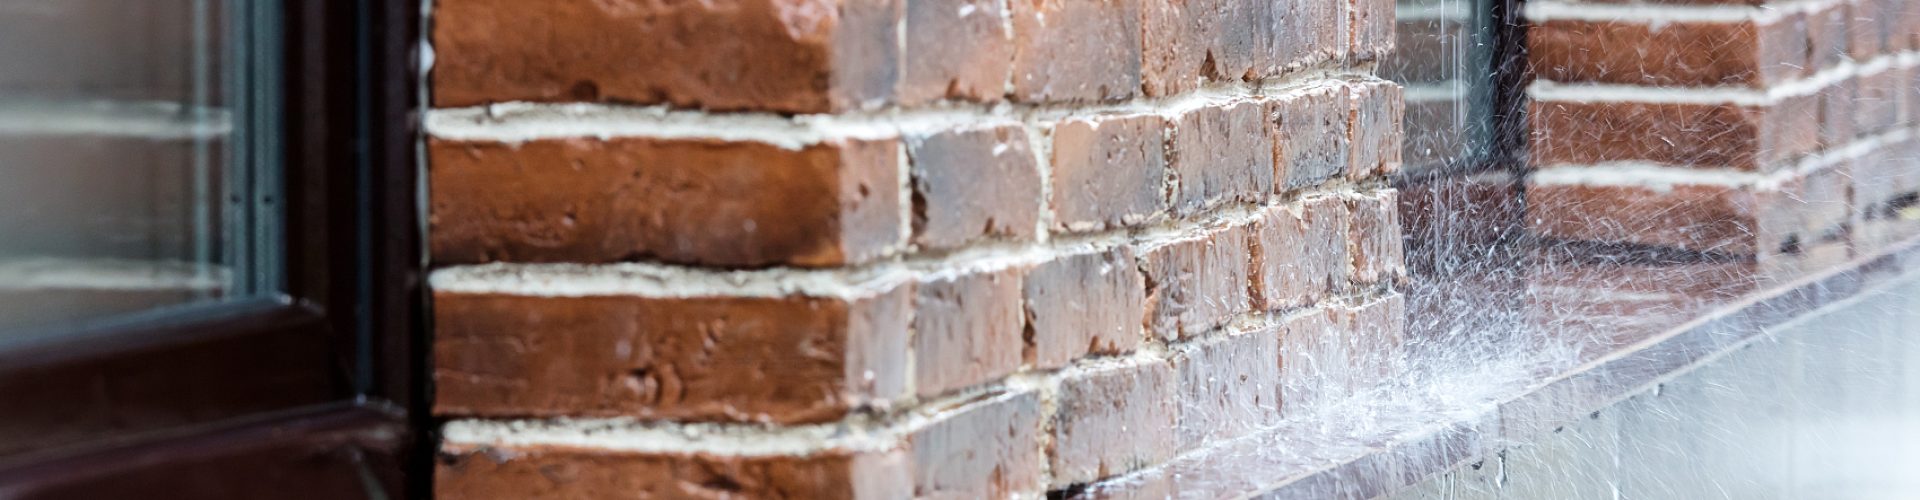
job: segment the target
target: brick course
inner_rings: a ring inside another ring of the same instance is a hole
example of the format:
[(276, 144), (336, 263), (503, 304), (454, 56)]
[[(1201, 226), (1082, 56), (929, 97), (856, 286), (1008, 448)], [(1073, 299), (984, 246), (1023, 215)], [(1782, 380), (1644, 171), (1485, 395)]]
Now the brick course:
[[(1399, 234), (1389, 181), (1401, 162), (1403, 91), (1369, 72), (1394, 44), (1390, 1), (1090, 0), (755, 0), (649, 5), (566, 0), (535, 5), (489, 0), (441, 0), (435, 4), (433, 106), (427, 116), (437, 418), (447, 421), (435, 486), (442, 498), (621, 495), (876, 498), (991, 498), (1040, 495), (1113, 478), (1279, 422), (1286, 369), (1317, 353), (1292, 349), (1280, 316), (1304, 310), (1392, 325), (1391, 308), (1357, 308), (1397, 286)], [(1328, 342), (1360, 337), (1317, 331)]]

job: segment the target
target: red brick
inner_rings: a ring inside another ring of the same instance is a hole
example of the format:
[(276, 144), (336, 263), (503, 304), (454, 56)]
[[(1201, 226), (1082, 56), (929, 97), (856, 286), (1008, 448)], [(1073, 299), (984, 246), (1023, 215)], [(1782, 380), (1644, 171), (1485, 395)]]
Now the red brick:
[(441, 264), (495, 261), (604, 262), (646, 259), (677, 263), (728, 266), (833, 266), (866, 261), (889, 252), (903, 241), (899, 187), (899, 147), (896, 141), (842, 141), (789, 150), (762, 143), (632, 138), (544, 140), (515, 144), (437, 140), (429, 142), (430, 226), (433, 260)]
[(1280, 416), (1280, 384), (1278, 357), (1279, 332), (1274, 329), (1262, 329), (1204, 339), (1176, 347), (1171, 361), (1177, 377), (1178, 439), (1181, 449), (1193, 449), (1209, 443), (1241, 436), (1278, 424)]
[(1144, 339), (1145, 305), (1145, 283), (1131, 250), (1125, 246), (1108, 250), (1061, 256), (1041, 264), (1030, 271), (1025, 282), (1025, 308), (1029, 346), (1027, 361), (1036, 368), (1047, 369), (1061, 367), (1088, 354), (1117, 354), (1131, 351)]
[(1835, 2), (1811, 10), (1808, 14), (1808, 73), (1816, 72), (1836, 66), (1848, 57), (1849, 27), (1848, 8), (1844, 2)]
[(1852, 240), (1858, 254), (1865, 255), (1877, 252), (1920, 233), (1920, 197), (1920, 142), (1909, 140), (1888, 143), (1856, 160), (1852, 164), (1854, 218)]
[(1239, 80), (1253, 74), (1259, 49), (1259, 24), (1265, 20), (1269, 3), (1232, 0), (1141, 0), (1143, 43), (1142, 77), (1145, 95), (1162, 96), (1182, 93), (1196, 88), (1202, 79)]
[(1400, 169), (1404, 137), (1403, 118), (1405, 114), (1404, 93), (1399, 84), (1382, 81), (1370, 81), (1351, 86), (1352, 113), (1350, 166), (1348, 170), (1350, 176), (1360, 178), (1391, 174)]
[(548, 446), (506, 447), (447, 445), (442, 449), (434, 475), (434, 497), (465, 500), (545, 498), (709, 498), (723, 497), (886, 499), (904, 498), (910, 495), (908, 460), (903, 451), (875, 452), (823, 452), (806, 456), (738, 456), (697, 453), (652, 453)]
[(914, 304), (913, 345), (918, 395), (932, 396), (994, 380), (1017, 370), (1024, 358), (1024, 314), (1021, 295), (1023, 268), (1008, 268), (994, 271), (968, 272), (957, 276), (933, 278), (920, 283)]
[(1252, 288), (1257, 309), (1270, 311), (1310, 305), (1345, 289), (1352, 270), (1352, 260), (1348, 254), (1349, 214), (1345, 200), (1331, 196), (1316, 196), (1286, 205), (1267, 208), (1254, 231)]
[(606, 101), (726, 110), (759, 110), (789, 112), (823, 112), (850, 109), (891, 98), (897, 80), (899, 0), (742, 0), (723, 2), (604, 2), (592, 0), (442, 0), (435, 3), (433, 90), (435, 106), (465, 106), (504, 101)]
[(1014, 0), (1009, 2), (1013, 19), (1014, 40), (1012, 98), (1020, 102), (1103, 101), (1123, 100), (1135, 96), (1141, 88), (1141, 13), (1139, 0)]
[[(1507, 241), (1524, 230), (1522, 190), (1517, 173), (1495, 171), (1466, 176), (1436, 176), (1405, 184), (1398, 188), (1403, 240), (1407, 246), (1404, 250), (1410, 268), (1463, 270), (1482, 265), (1484, 246)], [(1415, 258), (1424, 259), (1416, 264)]]
[[(1813, 205), (1845, 204), (1845, 199), (1808, 199), (1803, 178), (1795, 177), (1772, 189), (1746, 185), (1680, 184), (1653, 186), (1544, 184), (1535, 183), (1527, 189), (1527, 220), (1535, 233), (1556, 239), (1633, 244), (1736, 256), (1759, 256), (1764, 260), (1778, 254), (1796, 254), (1809, 243), (1827, 239), (1822, 236), (1834, 222), (1808, 221), (1804, 215), (1820, 212), (1808, 208)], [(1824, 196), (1835, 196), (1833, 189), (1823, 189)]]
[(902, 103), (913, 104), (942, 99), (957, 99), (973, 101), (998, 101), (1004, 96), (1010, 75), (1013, 48), (1007, 28), (1008, 11), (999, 0), (913, 0), (906, 3), (901, 79), (898, 95)]
[(1136, 225), (1164, 213), (1168, 205), (1166, 185), (1167, 158), (1164, 120), (1154, 115), (1126, 116), (1067, 120), (1056, 125), (1052, 133), (1051, 203), (1056, 230), (1085, 231)]
[(1171, 136), (1169, 162), (1175, 174), (1178, 187), (1174, 202), (1175, 214), (1192, 215), (1224, 203), (1255, 203), (1264, 201), (1274, 186), (1273, 144), (1260, 104), (1249, 102), (1203, 107), (1187, 112), (1177, 119)]
[(1532, 128), (1532, 158), (1535, 165), (1566, 164), (1590, 164), (1620, 161), (1641, 161), (1673, 165), (1746, 170), (1767, 170), (1781, 166), (1780, 161), (1806, 152), (1819, 140), (1818, 96), (1795, 96), (1771, 107), (1730, 105), (1627, 102), (1532, 102), (1529, 109)]
[(591, 416), (694, 421), (821, 422), (839, 418), (855, 407), (904, 396), (908, 293), (903, 289), (861, 299), (724, 297), (661, 298), (632, 296), (549, 297), (435, 292), (435, 415), (447, 416), (520, 417)]
[(1391, 54), (1395, 48), (1395, 20), (1396, 4), (1395, 0), (1349, 0), (1350, 24), (1350, 56), (1354, 61), (1365, 62), (1378, 60)]
[(1530, 63), (1540, 79), (1562, 82), (1594, 82), (1662, 86), (1698, 86), (1731, 85), (1766, 87), (1790, 80), (1807, 73), (1808, 38), (1805, 15), (1787, 14), (1766, 22), (1622, 22), (1570, 20), (1551, 20), (1532, 23), (1527, 31)]
[(1273, 3), (1265, 14), (1267, 21), (1257, 28), (1264, 65), (1261, 72), (1269, 76), (1324, 62), (1330, 59), (1338, 60), (1346, 57), (1352, 36), (1349, 30), (1351, 18), (1347, 11), (1347, 5), (1340, 1), (1296, 0)]
[(1330, 305), (1308, 310), (1287, 318), (1282, 326), (1278, 361), (1280, 369), (1283, 417), (1293, 420), (1307, 418), (1343, 401), (1349, 393), (1353, 378), (1351, 356), (1345, 330), (1352, 322), (1353, 311), (1345, 306)]
[(908, 140), (914, 202), (912, 243), (923, 248), (944, 249), (956, 248), (975, 241), (993, 239), (1031, 239), (1037, 231), (1042, 194), (1039, 169), (1025, 129), (1016, 124), (994, 127), (947, 131)]
[(1688, 322), (1705, 312), (1755, 291), (1760, 283), (1751, 260), (1661, 258), (1643, 258), (1627, 252), (1608, 252), (1597, 255), (1588, 250), (1547, 247), (1533, 257), (1535, 264), (1527, 267), (1526, 308), (1531, 334), (1542, 336), (1536, 340), (1581, 347), (1578, 359), (1585, 360), (1605, 355)]
[(1847, 6), (1849, 54), (1856, 59), (1864, 60), (1885, 52), (1888, 47), (1887, 14), (1888, 4), (1882, 0), (1849, 0)]
[(1355, 307), (1348, 333), (1350, 362), (1355, 390), (1365, 390), (1394, 381), (1403, 376), (1406, 368), (1406, 330), (1407, 314), (1405, 297), (1398, 293), (1390, 293), (1384, 296), (1372, 298)]
[(1277, 189), (1282, 192), (1318, 185), (1329, 179), (1342, 176), (1349, 163), (1348, 156), (1351, 152), (1349, 131), (1353, 121), (1350, 91), (1344, 84), (1315, 87), (1270, 101), (1269, 110), (1276, 135), (1276, 179), (1282, 180)]
[(1858, 103), (1858, 79), (1846, 77), (1819, 91), (1818, 120), (1820, 124), (1818, 142), (1821, 148), (1834, 149), (1843, 147), (1853, 141), (1858, 135), (1856, 113)]
[(1115, 476), (1164, 462), (1174, 454), (1176, 447), (1175, 380), (1169, 364), (1164, 361), (1143, 359), (1115, 365), (1104, 365), (1071, 371), (1060, 381), (1048, 450), (1052, 479), (1049, 489), (1057, 489)]
[(1045, 490), (1042, 472), (1043, 451), (1039, 441), (1042, 411), (1039, 395), (1029, 390), (988, 396), (945, 411), (908, 437), (914, 460), (914, 499), (955, 499), (1009, 498), (1025, 495), (1037, 495)]
[(1405, 279), (1403, 235), (1399, 217), (1398, 192), (1390, 189), (1357, 195), (1347, 200), (1351, 221), (1349, 232), (1354, 281), (1361, 283), (1375, 283), (1383, 281), (1399, 282)]
[(1225, 324), (1233, 318), (1250, 310), (1251, 305), (1249, 272), (1251, 266), (1249, 225), (1207, 228), (1173, 240), (1144, 245), (1137, 251), (1147, 283), (1148, 329), (1151, 334), (1168, 341), (1199, 335)]
[(1909, 83), (1911, 79), (1906, 75), (1905, 68), (1891, 67), (1883, 70), (1870, 73), (1861, 73), (1856, 79), (1858, 85), (1853, 114), (1855, 121), (1855, 130), (1862, 135), (1873, 135), (1901, 124), (1904, 120), (1901, 104), (1906, 90), (1903, 86)]

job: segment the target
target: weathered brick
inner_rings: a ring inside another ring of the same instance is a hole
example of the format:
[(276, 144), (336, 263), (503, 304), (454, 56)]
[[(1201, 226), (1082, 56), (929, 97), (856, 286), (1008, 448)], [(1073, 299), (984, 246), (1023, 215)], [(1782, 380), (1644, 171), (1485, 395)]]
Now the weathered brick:
[(1266, 20), (1269, 2), (1228, 0), (1141, 0), (1141, 25), (1143, 34), (1142, 65), (1143, 91), (1148, 96), (1172, 95), (1195, 89), (1203, 78), (1218, 80), (1239, 80), (1253, 74), (1259, 50), (1259, 25)]
[(1527, 45), (1531, 65), (1540, 79), (1562, 82), (1595, 82), (1663, 86), (1697, 86), (1732, 85), (1763, 87), (1779, 84), (1807, 73), (1808, 53), (1807, 18), (1798, 12), (1773, 16), (1764, 21), (1720, 22), (1665, 21), (1657, 23), (1622, 21), (1549, 20), (1536, 22), (1529, 26)]
[(448, 444), (442, 448), (433, 478), (435, 498), (460, 499), (737, 497), (881, 499), (907, 498), (913, 491), (905, 451), (865, 452), (829, 451), (803, 456), (742, 456), (701, 453), (662, 453), (553, 446), (488, 446)]
[(1818, 95), (1818, 121), (1820, 125), (1818, 135), (1819, 147), (1829, 149), (1844, 147), (1858, 136), (1856, 113), (1858, 86), (1858, 80), (1852, 77), (1839, 80), (1821, 90)]
[(677, 263), (729, 266), (832, 266), (866, 261), (886, 253), (903, 241), (900, 203), (899, 147), (896, 141), (840, 141), (791, 150), (763, 143), (631, 138), (542, 140), (518, 144), (437, 140), (429, 142), (430, 226), (433, 260), (441, 264), (495, 261), (605, 262), (646, 259)]
[(1162, 214), (1168, 206), (1166, 187), (1167, 158), (1164, 121), (1156, 115), (1132, 115), (1067, 120), (1056, 125), (1052, 132), (1051, 204), (1056, 230), (1083, 231), (1136, 225)]
[(1059, 489), (1119, 475), (1163, 462), (1174, 454), (1176, 447), (1175, 380), (1169, 364), (1162, 360), (1140, 359), (1121, 364), (1103, 365), (1068, 372), (1060, 382), (1051, 428), (1052, 439), (1047, 450), (1053, 477), (1048, 489)]
[(1344, 290), (1351, 274), (1353, 259), (1348, 256), (1349, 215), (1346, 200), (1333, 196), (1315, 196), (1290, 204), (1268, 208), (1253, 231), (1253, 261), (1252, 286), (1256, 308), (1269, 311), (1311, 305), (1330, 295)]
[(1532, 159), (1535, 165), (1566, 164), (1590, 164), (1621, 161), (1639, 161), (1671, 165), (1746, 170), (1766, 170), (1779, 167), (1782, 160), (1805, 153), (1819, 143), (1819, 97), (1815, 95), (1789, 97), (1772, 106), (1745, 106), (1726, 104), (1536, 101), (1529, 105), (1532, 128)]
[(1177, 377), (1178, 441), (1181, 449), (1192, 449), (1209, 443), (1241, 436), (1277, 424), (1280, 417), (1280, 383), (1278, 358), (1279, 332), (1274, 328), (1219, 336), (1179, 346), (1174, 351), (1171, 361)]
[(1131, 250), (1123, 246), (1107, 250), (1061, 256), (1038, 265), (1028, 273), (1025, 283), (1025, 305), (1028, 345), (1027, 361), (1036, 368), (1047, 369), (1061, 367), (1088, 354), (1116, 354), (1130, 351), (1144, 339), (1145, 305), (1145, 283)]
[(1857, 93), (1852, 115), (1855, 121), (1855, 129), (1858, 134), (1869, 135), (1882, 132), (1903, 122), (1902, 97), (1907, 92), (1903, 86), (1911, 81), (1902, 67), (1883, 67), (1870, 72), (1863, 72), (1856, 77)]
[(1920, 141), (1908, 140), (1887, 143), (1854, 161), (1851, 166), (1853, 210), (1854, 214), (1852, 240), (1857, 252), (1862, 255), (1875, 253), (1920, 232), (1920, 194)]
[(1404, 91), (1398, 84), (1384, 81), (1370, 81), (1351, 86), (1352, 113), (1350, 166), (1348, 170), (1350, 176), (1361, 178), (1392, 174), (1400, 168), (1404, 138), (1403, 118), (1405, 114)]
[(1355, 390), (1364, 390), (1394, 381), (1403, 375), (1406, 368), (1406, 331), (1407, 314), (1405, 297), (1398, 293), (1390, 293), (1384, 296), (1372, 298), (1353, 308), (1353, 321), (1348, 330), (1350, 362)]
[(999, 0), (911, 0), (905, 6), (904, 49), (898, 98), (904, 104), (914, 104), (941, 99), (957, 99), (975, 101), (997, 101), (1003, 97), (1010, 77), (1013, 48), (1007, 28), (1008, 11)]
[(1350, 58), (1358, 63), (1378, 60), (1391, 54), (1395, 48), (1395, 0), (1349, 0)]
[(908, 291), (896, 290), (864, 298), (744, 297), (528, 296), (438, 291), (434, 296), (435, 415), (496, 417), (615, 416), (693, 421), (820, 422), (838, 419), (852, 408), (904, 396)]
[(1849, 54), (1854, 58), (1863, 60), (1885, 52), (1888, 47), (1887, 4), (1884, 0), (1849, 0), (1847, 4)]
[(1348, 235), (1351, 242), (1349, 246), (1353, 264), (1353, 277), (1356, 282), (1367, 283), (1404, 280), (1405, 274), (1402, 230), (1399, 218), (1398, 192), (1388, 189), (1358, 195), (1347, 199), (1351, 223)]
[(1349, 130), (1353, 121), (1350, 92), (1346, 85), (1328, 85), (1314, 87), (1269, 101), (1268, 113), (1274, 124), (1276, 147), (1277, 190), (1283, 192), (1316, 185), (1344, 174), (1351, 148)]
[(907, 140), (911, 169), (914, 209), (912, 242), (922, 248), (949, 249), (986, 239), (1030, 239), (1036, 232), (1041, 204), (1041, 183), (1037, 163), (1024, 128), (1016, 124), (993, 127), (946, 131)]
[(837, 0), (611, 3), (592, 0), (439, 0), (434, 6), (434, 101), (436, 106), (465, 106), (508, 101), (609, 101), (726, 110), (759, 110), (789, 112), (823, 112), (850, 109), (891, 98), (898, 79), (900, 0)]
[(1147, 285), (1148, 331), (1163, 340), (1174, 340), (1199, 335), (1222, 325), (1251, 308), (1249, 224), (1202, 229), (1176, 239), (1144, 245), (1137, 251)]
[(1346, 330), (1352, 322), (1353, 310), (1344, 306), (1329, 304), (1286, 318), (1281, 328), (1278, 361), (1280, 369), (1283, 416), (1288, 419), (1306, 418), (1342, 401), (1349, 395), (1354, 376)]
[(1017, 370), (1023, 360), (1024, 311), (1022, 305), (1022, 267), (931, 278), (919, 284), (914, 304), (913, 345), (916, 386), (919, 395), (932, 396), (994, 380)]
[(1808, 13), (1808, 72), (1816, 72), (1836, 66), (1848, 57), (1849, 29), (1848, 9), (1844, 2), (1836, 2), (1811, 9)]
[(1227, 202), (1247, 203), (1264, 201), (1274, 185), (1273, 144), (1260, 104), (1251, 101), (1224, 105), (1200, 107), (1178, 117), (1171, 134), (1169, 162), (1175, 174), (1178, 187), (1174, 202), (1175, 214), (1191, 215)]
[(1769, 256), (1779, 254), (1798, 254), (1807, 243), (1823, 240), (1828, 224), (1805, 220), (1804, 215), (1815, 212), (1808, 204), (1846, 203), (1845, 199), (1811, 200), (1804, 188), (1804, 177), (1795, 175), (1767, 186), (1759, 184), (1695, 184), (1652, 182), (1645, 185), (1533, 182), (1527, 190), (1527, 220), (1534, 234), (1567, 240), (1634, 244), (1734, 256)]
[(1041, 493), (1046, 487), (1041, 473), (1043, 453), (1040, 443), (1042, 408), (1038, 393), (1030, 389), (988, 396), (942, 412), (907, 438), (914, 460), (914, 499), (955, 499), (1008, 498)]
[(1134, 97), (1141, 88), (1141, 37), (1139, 0), (1022, 0), (1010, 2), (1014, 34), (1012, 98), (1021, 102), (1090, 101), (1111, 101)]

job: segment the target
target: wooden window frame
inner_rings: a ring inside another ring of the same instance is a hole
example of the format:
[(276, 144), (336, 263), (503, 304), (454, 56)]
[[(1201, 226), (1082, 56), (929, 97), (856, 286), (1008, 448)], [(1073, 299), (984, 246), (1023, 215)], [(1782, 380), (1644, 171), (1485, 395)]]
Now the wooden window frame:
[(429, 413), (425, 406), (421, 228), (418, 161), (421, 4), (359, 0), (282, 0), (283, 140), (286, 293), (196, 308), (177, 314), (28, 338), (0, 354), (0, 498), (93, 498), (128, 492), (144, 497), (233, 498), (259, 491), (277, 492), (276, 498), (338, 498), (342, 490), (389, 498), (425, 496), (431, 455), (423, 452)]

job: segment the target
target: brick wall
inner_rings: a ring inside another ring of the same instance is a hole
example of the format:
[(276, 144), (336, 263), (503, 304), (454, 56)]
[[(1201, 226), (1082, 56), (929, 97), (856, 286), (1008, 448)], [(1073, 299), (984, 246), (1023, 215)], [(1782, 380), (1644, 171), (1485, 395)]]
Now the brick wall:
[(1530, 55), (1537, 80), (1530, 86), (1531, 163), (1526, 220), (1532, 233), (1554, 241), (1661, 252), (1674, 258), (1738, 262), (1757, 285), (1793, 279), (1875, 251), (1916, 232), (1915, 216), (1905, 209), (1915, 200), (1915, 125), (1920, 54), (1920, 8), (1891, 0), (1825, 0), (1739, 4), (1677, 2), (1658, 6), (1536, 1), (1528, 6)]
[(1396, 193), (1386, 181), (1401, 165), (1402, 90), (1371, 73), (1393, 46), (1393, 3), (1376, 0), (735, 0), (704, 2), (438, 0), (433, 6), (432, 104), (427, 121), (436, 416), (445, 419), (435, 488), (443, 498), (702, 496), (983, 498), (1057, 491), (1125, 474), (1305, 411), (1392, 376), (1402, 342), (1404, 271)]

